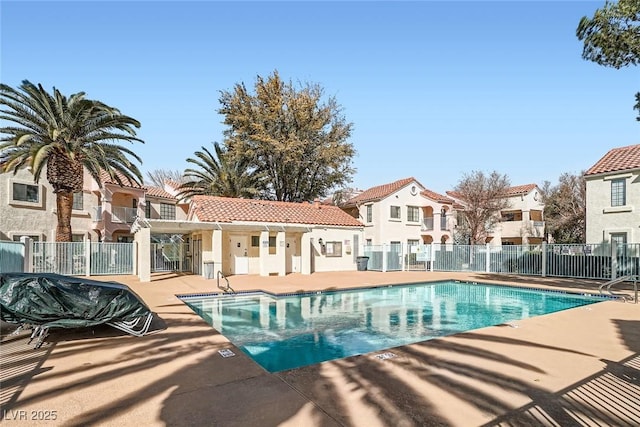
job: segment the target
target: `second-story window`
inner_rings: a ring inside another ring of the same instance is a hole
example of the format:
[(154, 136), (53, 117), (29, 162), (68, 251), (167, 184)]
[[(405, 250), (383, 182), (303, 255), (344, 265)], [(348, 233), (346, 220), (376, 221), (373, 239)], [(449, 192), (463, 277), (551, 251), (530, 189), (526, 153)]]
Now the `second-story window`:
[(613, 207), (620, 206), (624, 206), (626, 203), (626, 181), (623, 177), (623, 179), (615, 179), (611, 181), (611, 206)]
[(75, 192), (77, 193), (73, 193), (73, 202), (72, 209), (75, 210), (83, 210), (83, 193), (81, 192)]
[(161, 219), (170, 220), (175, 220), (176, 218), (176, 214), (175, 205), (172, 204), (162, 203), (160, 205), (160, 215)]
[(395, 219), (401, 219), (401, 207), (399, 206), (391, 206), (390, 209), (390, 218)]
[(39, 203), (39, 185), (34, 185), (18, 183), (13, 182), (12, 186), (13, 192), (12, 197), (14, 201), (18, 201), (34, 203)]
[(151, 219), (151, 202), (147, 200), (145, 203), (145, 218), (150, 219)]
[(373, 206), (371, 205), (367, 205), (366, 208), (366, 222), (371, 223), (372, 221), (372, 210)]
[(407, 222), (419, 222), (419, 208), (415, 206), (407, 206)]

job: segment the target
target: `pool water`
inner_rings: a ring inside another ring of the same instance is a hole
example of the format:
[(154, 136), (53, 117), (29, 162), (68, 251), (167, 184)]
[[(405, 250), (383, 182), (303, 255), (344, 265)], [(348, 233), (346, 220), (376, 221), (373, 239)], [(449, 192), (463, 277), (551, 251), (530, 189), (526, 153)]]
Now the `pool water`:
[(261, 292), (232, 295), (180, 295), (181, 299), (206, 321), (270, 373), (409, 344), (489, 326), (496, 325), (603, 301), (602, 297), (494, 285), (449, 281), (441, 282), (279, 296)]

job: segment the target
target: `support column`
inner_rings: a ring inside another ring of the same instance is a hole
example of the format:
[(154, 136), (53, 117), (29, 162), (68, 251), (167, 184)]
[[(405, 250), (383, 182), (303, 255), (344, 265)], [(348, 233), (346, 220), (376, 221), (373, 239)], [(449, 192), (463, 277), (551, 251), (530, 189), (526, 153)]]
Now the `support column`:
[(260, 276), (269, 276), (269, 231), (261, 231), (260, 236), (259, 259), (259, 268)]
[(150, 228), (142, 228), (136, 232), (134, 236), (134, 242), (136, 242), (138, 269), (137, 267), (138, 277), (141, 282), (151, 282), (151, 253)]
[(276, 238), (276, 254), (277, 272), (279, 276), (286, 276), (286, 233), (283, 231), (278, 231)]
[(300, 255), (301, 257), (301, 274), (308, 275), (312, 273), (312, 258), (314, 255), (312, 247), (311, 236), (311, 232), (306, 232), (302, 234), (301, 241)]
[(223, 272), (223, 264), (225, 261), (223, 258), (223, 234), (222, 230), (213, 230), (212, 236), (211, 247), (212, 260), (214, 263), (214, 268), (213, 270), (214, 278), (218, 277), (218, 271)]

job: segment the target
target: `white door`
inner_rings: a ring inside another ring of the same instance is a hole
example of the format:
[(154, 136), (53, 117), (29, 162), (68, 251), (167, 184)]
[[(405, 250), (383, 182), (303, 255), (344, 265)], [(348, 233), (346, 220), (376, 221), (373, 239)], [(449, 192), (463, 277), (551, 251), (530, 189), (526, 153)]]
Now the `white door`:
[(297, 239), (294, 237), (286, 237), (286, 250), (285, 254), (286, 262), (286, 273), (296, 272), (300, 272), (300, 256), (297, 250)]
[(232, 270), (232, 274), (240, 275), (241, 274), (249, 274), (249, 263), (247, 241), (247, 236), (231, 236), (230, 237), (230, 253)]

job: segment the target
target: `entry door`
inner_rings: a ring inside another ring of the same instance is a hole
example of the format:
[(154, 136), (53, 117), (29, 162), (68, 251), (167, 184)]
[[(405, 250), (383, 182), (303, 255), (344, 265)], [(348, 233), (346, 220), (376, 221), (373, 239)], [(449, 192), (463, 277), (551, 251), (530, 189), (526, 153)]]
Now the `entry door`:
[(286, 249), (285, 253), (286, 263), (286, 273), (296, 272), (300, 272), (300, 256), (297, 249), (297, 239), (294, 237), (286, 237)]
[(233, 269), (232, 274), (240, 275), (241, 274), (249, 274), (249, 263), (247, 241), (248, 240), (247, 236), (230, 236), (230, 241), (231, 249), (230, 247), (231, 265)]
[(202, 266), (201, 261), (202, 261), (201, 254), (201, 248), (202, 240), (199, 238), (194, 238), (192, 241), (193, 246), (192, 251), (193, 256), (192, 265), (192, 272), (197, 275), (201, 274), (201, 268)]

